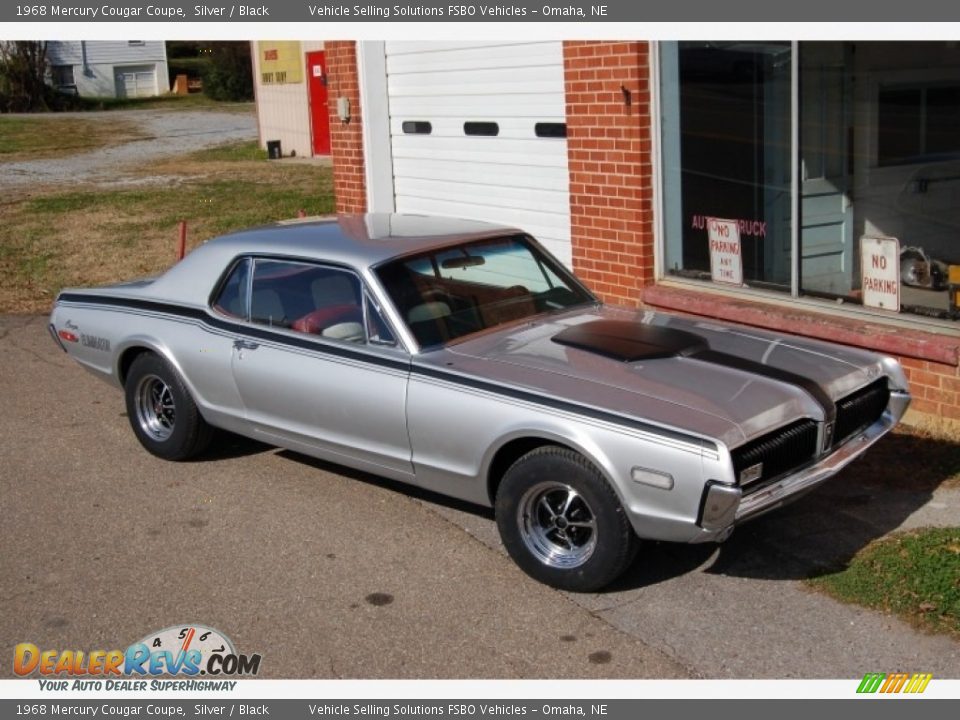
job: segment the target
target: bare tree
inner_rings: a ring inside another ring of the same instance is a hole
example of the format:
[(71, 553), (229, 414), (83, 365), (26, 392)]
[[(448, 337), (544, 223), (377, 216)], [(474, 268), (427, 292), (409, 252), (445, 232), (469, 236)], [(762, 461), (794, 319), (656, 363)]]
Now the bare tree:
[(0, 111), (17, 112), (44, 110), (48, 109), (49, 88), (46, 83), (46, 77), (48, 72), (47, 45), (46, 41), (0, 41)]

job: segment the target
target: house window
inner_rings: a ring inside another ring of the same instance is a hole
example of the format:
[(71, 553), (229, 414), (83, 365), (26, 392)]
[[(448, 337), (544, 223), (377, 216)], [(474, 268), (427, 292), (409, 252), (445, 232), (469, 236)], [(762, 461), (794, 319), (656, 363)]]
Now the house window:
[(128, 46), (132, 47), (136, 47), (145, 46), (145, 41), (141, 40), (132, 40), (128, 41)]
[(883, 166), (914, 163), (960, 154), (960, 85), (922, 87), (880, 87), (878, 94), (878, 122), (877, 155), (878, 164)]
[(51, 67), (52, 81), (55, 87), (59, 88), (68, 87), (75, 87), (75, 82), (74, 67), (71, 65), (55, 65)]
[[(960, 292), (950, 287), (950, 266), (960, 266), (960, 204), (960, 58), (960, 49), (949, 42), (911, 43), (909, 53), (897, 42), (684, 42), (660, 43), (660, 147), (662, 162), (662, 274), (673, 279), (725, 283), (752, 289), (830, 300), (834, 305), (862, 305), (879, 314), (890, 314), (892, 306), (864, 300), (864, 274), (873, 288), (867, 252), (871, 238), (896, 238), (900, 257), (893, 256), (899, 311), (947, 321), (960, 321)], [(727, 229), (739, 235), (739, 246), (718, 244), (713, 219), (728, 220)], [(734, 262), (737, 273), (717, 273), (717, 264)]]

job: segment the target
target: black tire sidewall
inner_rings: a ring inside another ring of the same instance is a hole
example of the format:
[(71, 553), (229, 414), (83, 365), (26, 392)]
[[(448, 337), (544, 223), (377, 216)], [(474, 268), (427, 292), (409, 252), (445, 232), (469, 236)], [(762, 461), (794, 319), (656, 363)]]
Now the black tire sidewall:
[[(598, 470), (580, 455), (564, 448), (550, 446), (536, 450), (519, 459), (506, 473), (498, 489), (495, 505), (496, 519), (502, 542), (513, 560), (530, 576), (555, 588), (580, 592), (596, 591), (610, 583), (624, 571), (635, 555), (636, 537), (618, 497)], [(543, 481), (561, 482), (570, 486), (582, 496), (593, 512), (596, 522), (596, 545), (589, 559), (579, 567), (568, 569), (547, 566), (525, 546), (517, 518), (520, 501), (527, 490)]]
[[(167, 460), (184, 460), (194, 455), (198, 447), (203, 421), (193, 401), (179, 375), (163, 358), (151, 353), (144, 353), (137, 357), (132, 363), (125, 382), (125, 396), (128, 419), (135, 435), (139, 441), (150, 453)], [(141, 428), (137, 414), (135, 397), (139, 383), (146, 375), (156, 375), (169, 387), (174, 401), (175, 418), (173, 431), (168, 439), (160, 441), (151, 436)]]

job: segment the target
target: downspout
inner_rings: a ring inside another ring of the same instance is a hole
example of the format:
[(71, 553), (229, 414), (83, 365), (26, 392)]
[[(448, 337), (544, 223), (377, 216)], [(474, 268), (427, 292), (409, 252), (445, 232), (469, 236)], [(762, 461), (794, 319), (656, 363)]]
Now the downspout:
[(89, 67), (87, 55), (86, 41), (80, 40), (81, 47), (82, 67), (83, 75), (87, 77), (92, 77), (93, 74)]

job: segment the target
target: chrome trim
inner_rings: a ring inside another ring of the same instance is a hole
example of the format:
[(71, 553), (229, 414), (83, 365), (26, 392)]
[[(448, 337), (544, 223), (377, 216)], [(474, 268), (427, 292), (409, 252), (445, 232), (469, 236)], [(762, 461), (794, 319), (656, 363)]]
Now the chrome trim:
[(710, 531), (720, 531), (735, 524), (737, 510), (741, 502), (742, 490), (738, 487), (724, 484), (714, 481), (709, 481), (701, 504), (700, 517), (697, 524), (705, 530)]
[(864, 430), (855, 434), (836, 450), (811, 466), (751, 494), (742, 499), (736, 512), (736, 522), (738, 523), (779, 506), (787, 499), (811, 489), (836, 474), (858, 457), (897, 424), (909, 405), (910, 396), (907, 392), (893, 390), (887, 408), (878, 421)]
[(53, 340), (64, 353), (68, 352), (66, 348), (61, 340), (58, 335), (58, 333), (53, 323), (48, 323), (48, 330)]

